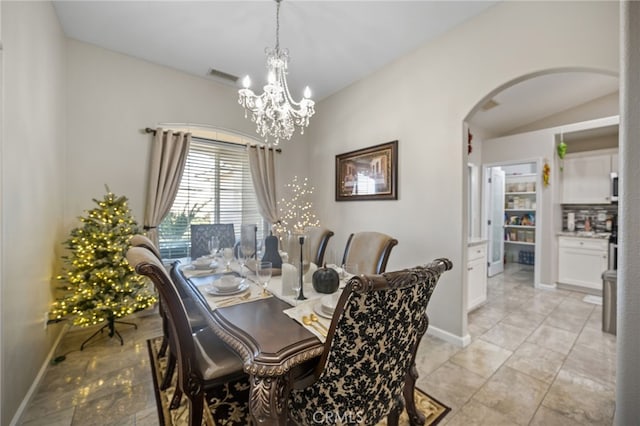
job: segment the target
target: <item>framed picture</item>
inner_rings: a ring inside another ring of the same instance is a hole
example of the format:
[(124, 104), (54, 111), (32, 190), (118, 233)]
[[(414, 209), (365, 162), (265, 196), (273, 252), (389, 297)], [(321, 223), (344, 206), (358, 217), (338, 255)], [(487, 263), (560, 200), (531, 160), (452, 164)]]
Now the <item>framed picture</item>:
[(398, 140), (354, 151), (342, 154), (336, 155), (335, 201), (370, 200), (380, 200), (397, 199), (397, 172)]

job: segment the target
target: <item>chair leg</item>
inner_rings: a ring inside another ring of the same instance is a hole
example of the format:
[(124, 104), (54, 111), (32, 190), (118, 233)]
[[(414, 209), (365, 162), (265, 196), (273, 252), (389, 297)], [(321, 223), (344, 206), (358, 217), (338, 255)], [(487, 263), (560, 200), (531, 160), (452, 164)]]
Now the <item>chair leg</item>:
[(409, 419), (410, 426), (420, 426), (425, 424), (426, 418), (423, 413), (418, 410), (415, 403), (415, 383), (418, 377), (417, 369), (414, 363), (407, 374), (405, 380), (405, 385), (403, 391), (404, 399), (406, 403), (406, 408)]
[(171, 384), (175, 369), (176, 363), (176, 357), (171, 351), (167, 360), (167, 366), (164, 378), (160, 387), (161, 390), (166, 390)]
[(387, 416), (387, 426), (398, 426), (400, 416), (404, 408), (404, 401), (401, 395), (396, 400), (394, 406)]
[(203, 413), (204, 405), (204, 395), (200, 394), (201, 395), (196, 396), (192, 399), (190, 399), (189, 422), (189, 426), (202, 426)]
[(158, 351), (158, 358), (161, 358), (165, 356), (167, 348), (168, 348), (168, 339), (165, 334), (165, 336), (163, 336), (161, 345)]
[(177, 409), (180, 405), (182, 396), (182, 392), (180, 388), (176, 387), (174, 394), (170, 403), (169, 408), (171, 410)]

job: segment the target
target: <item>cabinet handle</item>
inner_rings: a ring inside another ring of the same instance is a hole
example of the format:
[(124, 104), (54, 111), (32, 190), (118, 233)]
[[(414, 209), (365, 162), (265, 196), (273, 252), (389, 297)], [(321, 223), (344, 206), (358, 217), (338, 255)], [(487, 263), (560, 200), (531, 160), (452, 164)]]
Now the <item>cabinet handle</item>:
[(468, 267), (467, 270), (470, 271), (474, 268), (472, 267)]

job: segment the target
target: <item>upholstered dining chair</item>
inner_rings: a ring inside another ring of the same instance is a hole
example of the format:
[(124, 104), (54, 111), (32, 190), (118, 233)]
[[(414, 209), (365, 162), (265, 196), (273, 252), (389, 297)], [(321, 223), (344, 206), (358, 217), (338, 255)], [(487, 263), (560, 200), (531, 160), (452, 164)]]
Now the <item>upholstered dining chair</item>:
[(162, 260), (161, 253), (157, 247), (149, 238), (144, 235), (140, 234), (134, 234), (130, 239), (130, 245), (137, 247), (143, 247), (149, 250), (160, 260)]
[(347, 240), (342, 262), (343, 265), (357, 265), (357, 270), (358, 274), (378, 274), (385, 272), (390, 253), (393, 247), (399, 243), (396, 239), (383, 233), (377, 232), (361, 232), (357, 233), (352, 233)]
[(304, 231), (307, 236), (307, 243), (309, 246), (309, 251), (311, 258), (311, 262), (315, 263), (319, 267), (323, 266), (325, 253), (329, 240), (334, 234), (334, 232), (326, 228), (320, 227), (306, 227)]
[(218, 239), (220, 248), (235, 247), (236, 240), (233, 223), (227, 224), (194, 224), (190, 226), (191, 236), (191, 249), (190, 254), (192, 259), (196, 259), (202, 256), (208, 255), (210, 254), (208, 244), (212, 237), (217, 237)]
[[(127, 253), (127, 260), (135, 269), (137, 273), (147, 276), (151, 279), (166, 303), (165, 307), (171, 330), (170, 336), (177, 349), (178, 367), (177, 389), (187, 397), (189, 402), (189, 426), (201, 426), (203, 415), (205, 390), (245, 376), (241, 359), (228, 349), (224, 344), (208, 327), (196, 333), (192, 333), (187, 315), (179, 293), (163, 265), (159, 261), (151, 252), (141, 247), (131, 247)], [(196, 297), (190, 297), (196, 303), (201, 303), (200, 299)], [(204, 305), (200, 309), (207, 309)]]
[(318, 413), (336, 413), (359, 424), (374, 425), (386, 416), (389, 426), (397, 425), (406, 400), (411, 424), (419, 424), (422, 415), (415, 410), (414, 390), (417, 373), (415, 369), (415, 357), (417, 348), (428, 326), (427, 306), (441, 274), (453, 267), (449, 259), (437, 259), (428, 265), (379, 275), (363, 275), (352, 277), (343, 291), (337, 304), (325, 343), (325, 349), (311, 379), (307, 378), (295, 383), (287, 401), (289, 418), (298, 425), (317, 425)]
[[(130, 239), (131, 246), (138, 247), (142, 247), (150, 251), (161, 261), (162, 261), (160, 252), (156, 245), (147, 237), (141, 234), (135, 234)], [(160, 300), (159, 305), (159, 313), (162, 319), (163, 336), (163, 340), (158, 352), (159, 356), (163, 357), (166, 353), (169, 341), (168, 336), (168, 325), (161, 298)]]

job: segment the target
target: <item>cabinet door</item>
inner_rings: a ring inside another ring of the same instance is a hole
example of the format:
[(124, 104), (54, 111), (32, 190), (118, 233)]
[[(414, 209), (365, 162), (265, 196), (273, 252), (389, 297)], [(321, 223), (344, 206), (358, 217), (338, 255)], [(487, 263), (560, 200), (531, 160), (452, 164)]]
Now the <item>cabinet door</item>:
[(564, 161), (563, 184), (563, 202), (566, 204), (599, 204), (610, 203), (610, 188), (611, 154), (602, 154), (600, 155), (577, 157), (571, 157), (567, 156)]
[(558, 281), (561, 283), (585, 287), (591, 289), (602, 290), (602, 280), (601, 275), (607, 268), (607, 253), (599, 250), (590, 250), (568, 247), (561, 247), (559, 251), (559, 274)]
[(486, 301), (487, 293), (487, 263), (486, 256), (468, 262), (468, 310), (471, 310), (477, 307)]

